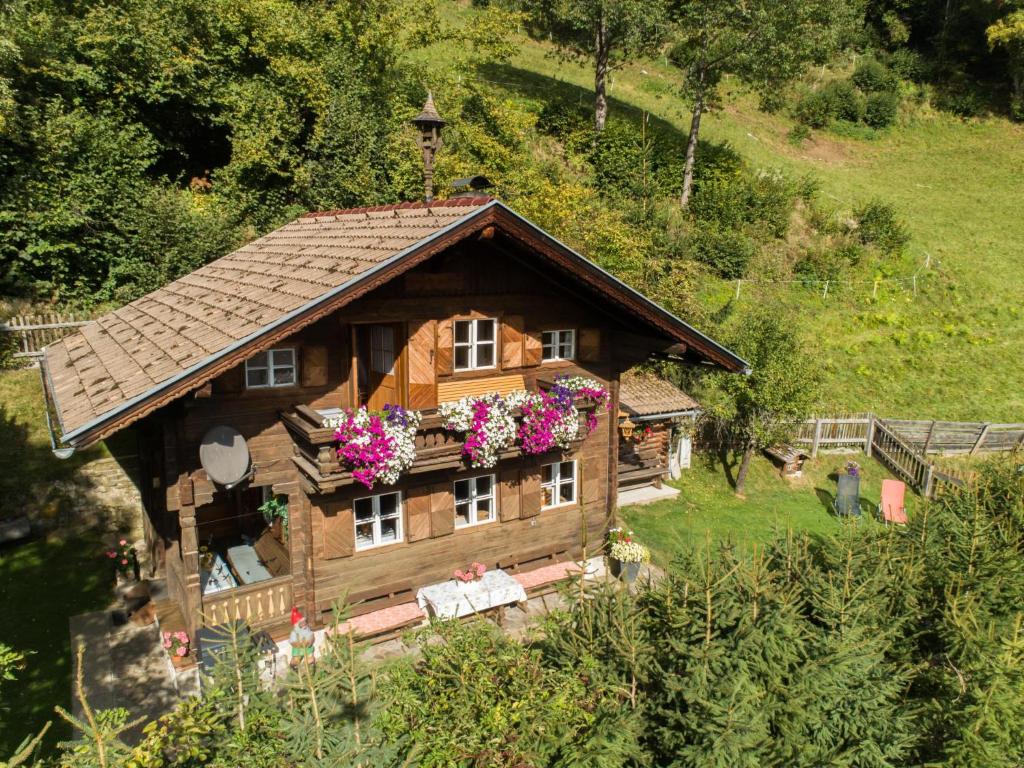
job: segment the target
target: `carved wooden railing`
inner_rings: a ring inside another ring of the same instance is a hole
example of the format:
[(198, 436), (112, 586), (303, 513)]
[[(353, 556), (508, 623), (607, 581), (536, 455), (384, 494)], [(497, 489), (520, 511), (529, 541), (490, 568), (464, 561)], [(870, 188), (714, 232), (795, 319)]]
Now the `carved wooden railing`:
[(292, 604), (292, 576), (286, 575), (204, 596), (202, 602), (204, 624), (209, 625), (223, 624), (238, 620), (246, 621), (250, 626), (257, 627), (268, 625), (285, 619), (289, 616)]
[[(353, 483), (351, 473), (338, 461), (333, 429), (323, 427), (323, 416), (309, 406), (299, 405), (281, 415), (282, 421), (292, 434), (295, 447), (294, 460), (301, 470), (324, 492)], [(416, 460), (408, 473), (414, 474), (445, 469), (459, 468), (464, 462), (462, 452), (464, 441), (459, 434), (445, 429), (439, 416), (434, 412), (426, 412), (422, 417), (415, 440)], [(597, 407), (592, 401), (580, 399), (577, 403), (581, 420), (585, 419), (586, 412)], [(521, 456), (519, 448), (515, 447), (499, 454), (500, 460)], [(582, 441), (582, 437), (572, 448), (576, 448)], [(586, 430), (581, 426), (581, 436)]]

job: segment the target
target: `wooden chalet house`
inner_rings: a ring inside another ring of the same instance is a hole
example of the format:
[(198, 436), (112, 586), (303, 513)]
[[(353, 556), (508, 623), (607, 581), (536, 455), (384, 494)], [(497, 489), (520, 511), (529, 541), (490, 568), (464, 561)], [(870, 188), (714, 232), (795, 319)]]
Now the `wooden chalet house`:
[[(332, 603), (348, 595), (354, 614), (414, 599), (417, 588), (446, 579), (470, 561), (520, 570), (598, 550), (617, 501), (619, 373), (656, 354), (735, 371), (746, 369), (741, 359), (590, 262), (495, 199), (474, 196), (309, 214), (77, 330), (47, 348), (43, 364), (47, 396), (66, 448), (82, 448), (131, 427), (138, 438), (148, 548), (190, 630), (240, 617), (265, 628), (284, 625), (294, 604), (318, 627), (329, 621)], [(463, 437), (443, 427), (436, 406), (465, 396), (546, 387), (560, 374), (584, 374), (608, 388), (611, 408), (597, 408), (597, 428), (565, 449), (535, 457), (513, 447), (490, 469), (473, 469), (462, 455)], [(395, 484), (366, 488), (336, 456), (334, 433), (323, 421), (344, 409), (397, 404), (424, 414), (415, 436), (416, 460)], [(201, 445), (234, 434), (246, 467), (234, 484), (218, 484), (201, 461)], [(268, 524), (257, 508), (275, 496), (287, 502), (287, 532)]]

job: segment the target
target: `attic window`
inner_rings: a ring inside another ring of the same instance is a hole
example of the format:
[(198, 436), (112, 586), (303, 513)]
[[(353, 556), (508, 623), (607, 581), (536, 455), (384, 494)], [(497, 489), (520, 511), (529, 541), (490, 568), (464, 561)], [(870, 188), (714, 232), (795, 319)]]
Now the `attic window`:
[(495, 367), (496, 355), (496, 319), (480, 319), (478, 320), (459, 320), (454, 322), (454, 367), (456, 371), (492, 368)]
[(248, 389), (294, 386), (296, 382), (295, 350), (291, 348), (279, 348), (259, 353), (246, 361), (246, 385)]

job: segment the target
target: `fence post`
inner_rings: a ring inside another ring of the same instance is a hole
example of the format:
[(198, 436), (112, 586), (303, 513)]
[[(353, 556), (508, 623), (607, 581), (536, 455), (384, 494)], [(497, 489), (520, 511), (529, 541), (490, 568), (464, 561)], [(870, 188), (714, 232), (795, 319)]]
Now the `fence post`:
[(929, 463), (927, 466), (924, 481), (924, 486), (922, 490), (922, 495), (927, 499), (931, 499), (934, 491), (934, 464)]
[(936, 420), (932, 420), (927, 436), (923, 450), (923, 455), (927, 456), (932, 440), (936, 424)]
[(872, 446), (875, 428), (875, 415), (873, 414), (869, 414), (869, 418), (865, 443), (864, 452), (869, 458), (873, 455), (872, 450)]
[(812, 445), (811, 457), (816, 459), (818, 452), (821, 436), (822, 420), (819, 418), (815, 418), (815, 430)]
[(977, 439), (971, 450), (969, 455), (973, 456), (979, 451), (988, 433), (991, 426), (991, 423), (986, 423), (981, 430)]

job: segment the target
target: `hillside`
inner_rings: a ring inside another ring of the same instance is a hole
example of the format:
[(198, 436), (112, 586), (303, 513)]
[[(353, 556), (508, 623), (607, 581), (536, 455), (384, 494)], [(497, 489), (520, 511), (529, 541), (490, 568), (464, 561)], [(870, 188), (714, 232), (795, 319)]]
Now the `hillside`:
[[(810, 325), (829, 372), (831, 408), (855, 411), (870, 410), (887, 415), (999, 421), (1024, 419), (1024, 394), (1017, 384), (1024, 373), (1024, 312), (1021, 308), (1020, 248), (1024, 240), (1024, 128), (996, 118), (965, 121), (923, 107), (906, 109), (898, 125), (870, 139), (845, 138), (822, 130), (798, 147), (786, 138), (794, 122), (784, 114), (767, 115), (757, 109), (755, 98), (736, 88), (702, 122), (702, 141), (726, 142), (758, 167), (817, 179), (821, 201), (843, 211), (875, 197), (894, 204), (912, 234), (906, 269), (885, 277), (872, 301), (874, 273), (850, 274), (851, 283), (824, 287), (784, 284), (741, 286), (741, 301), (758, 301), (765, 292), (797, 306)], [(509, 63), (485, 68), (484, 77), (496, 88), (525, 103), (557, 98), (586, 105), (591, 101), (592, 72), (556, 56), (551, 48), (521, 35)], [(611, 114), (639, 118), (644, 111), (682, 134), (689, 128), (689, 110), (674, 92), (674, 71), (663, 63), (646, 61), (615, 71), (611, 85)], [(715, 310), (735, 295), (735, 283), (724, 283), (705, 299)], [(476, 12), (459, 3), (442, 6), (448, 19), (466, 18)], [(917, 269), (916, 291), (911, 277)]]

